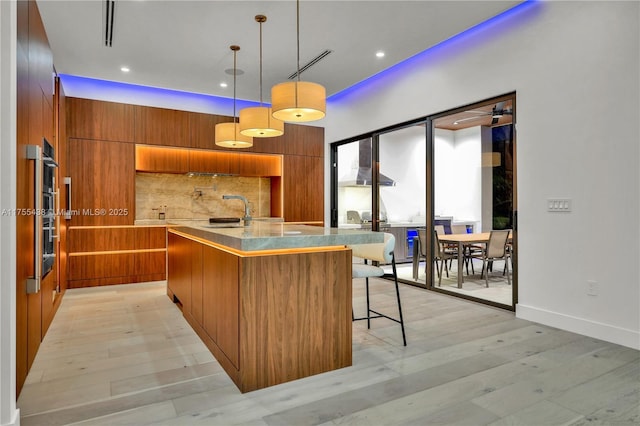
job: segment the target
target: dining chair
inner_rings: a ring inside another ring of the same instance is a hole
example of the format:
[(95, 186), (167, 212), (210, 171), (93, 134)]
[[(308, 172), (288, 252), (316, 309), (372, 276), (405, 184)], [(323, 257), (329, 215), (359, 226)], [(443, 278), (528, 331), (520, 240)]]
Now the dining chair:
[[(440, 243), (438, 236), (438, 231), (434, 228), (434, 245), (435, 247), (434, 260), (436, 264), (436, 270), (439, 278), (438, 285), (441, 286), (443, 267), (448, 279), (449, 275), (448, 273), (447, 260), (452, 261), (453, 259), (457, 259), (457, 248), (455, 252), (450, 250), (442, 243)], [(441, 264), (438, 267), (438, 262)], [(463, 271), (458, 271), (459, 274)]]
[[(464, 254), (464, 262), (466, 269), (467, 275), (469, 275), (469, 263), (471, 266), (472, 274), (475, 274), (474, 268), (472, 260), (472, 255), (476, 254), (480, 254), (483, 248), (476, 244), (466, 244), (463, 246)], [(456, 225), (452, 224), (451, 227), (452, 234), (467, 234), (467, 225), (461, 224), (463, 225), (458, 224)]]
[[(380, 318), (386, 318), (400, 324), (402, 332), (403, 344), (407, 346), (401, 303), (394, 251), (395, 243), (395, 237), (389, 233), (384, 233), (384, 243), (352, 245), (348, 246), (352, 251), (352, 256), (363, 259), (363, 263), (354, 263), (352, 266), (352, 279), (364, 278), (365, 282), (367, 313), (365, 317), (356, 318), (352, 312), (352, 321), (367, 320), (367, 328), (370, 329), (370, 325), (371, 319)], [(378, 277), (384, 278), (392, 276), (394, 280), (397, 301), (398, 313), (398, 318), (386, 315), (370, 308), (370, 299), (369, 278)], [(391, 264), (392, 268), (392, 274), (385, 273), (383, 269), (375, 263), (380, 263)]]
[(474, 257), (482, 259), (483, 263), (483, 267), (481, 275), (485, 276), (486, 287), (488, 287), (489, 263), (498, 260), (505, 260), (505, 271), (507, 278), (508, 284), (511, 285), (511, 282), (508, 265), (510, 254), (507, 248), (507, 243), (510, 231), (511, 230), (493, 230), (485, 247), (480, 254), (474, 255)]
[(451, 233), (454, 234), (465, 234), (467, 233), (467, 229), (466, 225), (452, 224), (451, 227)]

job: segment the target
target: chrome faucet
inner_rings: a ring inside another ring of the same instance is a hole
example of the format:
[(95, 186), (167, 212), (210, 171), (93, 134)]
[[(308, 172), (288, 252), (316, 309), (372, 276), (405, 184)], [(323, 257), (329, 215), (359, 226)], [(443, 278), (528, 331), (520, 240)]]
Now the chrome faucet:
[(248, 226), (250, 222), (252, 219), (250, 215), (250, 209), (248, 200), (244, 196), (240, 195), (223, 195), (222, 198), (226, 200), (231, 199), (238, 199), (243, 201), (244, 202), (245, 210), (245, 216), (242, 218), (245, 226)]

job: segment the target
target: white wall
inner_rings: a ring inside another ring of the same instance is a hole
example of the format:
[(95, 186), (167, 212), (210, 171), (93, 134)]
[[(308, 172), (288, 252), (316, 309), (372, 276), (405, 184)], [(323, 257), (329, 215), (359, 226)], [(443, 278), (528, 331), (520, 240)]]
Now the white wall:
[(416, 222), (424, 226), (426, 199), (426, 164), (424, 160), (426, 153), (426, 132), (424, 126), (413, 126), (381, 135), (379, 139), (380, 172), (396, 182), (395, 186), (380, 187), (380, 202), (384, 204), (389, 222)]
[[(20, 425), (19, 411), (16, 407), (16, 260), (15, 249), (16, 245), (15, 216), (5, 213), (0, 216), (0, 297), (0, 425)], [(0, 144), (2, 151), (0, 158), (0, 209), (16, 209), (16, 141), (17, 123), (16, 118), (17, 16), (16, 2), (12, 1), (0, 1)]]
[[(640, 349), (640, 208), (639, 144), (640, 76), (640, 2), (539, 2), (497, 26), (485, 27), (471, 39), (458, 39), (431, 54), (412, 60), (412, 70), (390, 73), (388, 78), (378, 80), (329, 104), (326, 126), (326, 138), (328, 143), (411, 119), (435, 113), (516, 90), (517, 184), (519, 227), (519, 302), (516, 313), (520, 317)], [(553, 197), (571, 198), (573, 205), (572, 213), (547, 213), (546, 200)], [(598, 282), (598, 296), (589, 296), (586, 291), (588, 279)]]
[(456, 131), (436, 129), (434, 136), (434, 210), (436, 216), (448, 216), (453, 217), (453, 221), (475, 222), (475, 229), (481, 229), (482, 214), (481, 127), (477, 126)]

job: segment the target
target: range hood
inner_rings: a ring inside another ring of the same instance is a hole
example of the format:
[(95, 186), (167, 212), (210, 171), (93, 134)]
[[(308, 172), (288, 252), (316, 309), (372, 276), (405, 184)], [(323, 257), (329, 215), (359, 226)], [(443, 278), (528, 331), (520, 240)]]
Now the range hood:
[[(339, 178), (338, 185), (342, 187), (355, 186), (372, 186), (372, 171), (371, 140), (369, 139), (359, 140), (359, 158), (358, 167), (350, 170), (347, 174)], [(381, 173), (380, 172), (378, 182), (379, 186), (395, 186), (397, 182)]]

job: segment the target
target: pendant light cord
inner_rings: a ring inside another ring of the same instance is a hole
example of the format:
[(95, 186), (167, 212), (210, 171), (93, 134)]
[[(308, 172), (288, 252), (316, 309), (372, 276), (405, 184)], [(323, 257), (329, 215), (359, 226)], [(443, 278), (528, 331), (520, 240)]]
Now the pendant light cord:
[(260, 27), (260, 32), (259, 41), (260, 45), (259, 52), (260, 58), (259, 62), (260, 68), (259, 66), (260, 79), (259, 83), (260, 89), (260, 105), (262, 108), (263, 104), (263, 82), (262, 78), (263, 70), (263, 66), (262, 61), (263, 63), (262, 36), (262, 25), (263, 21), (259, 21)]
[[(296, 18), (297, 26), (296, 24), (297, 40), (297, 82), (300, 82), (300, 1), (298, 0), (296, 2), (297, 7), (296, 10)], [(298, 84), (295, 84), (295, 103), (296, 109), (298, 106)]]
[[(236, 117), (236, 78), (237, 74), (236, 67), (236, 60), (237, 50), (233, 49), (234, 57), (234, 65), (233, 70), (234, 68), (233, 89), (233, 95), (234, 99), (233, 104), (233, 115), (234, 129), (235, 131)], [(235, 138), (235, 133), (234, 136)]]

